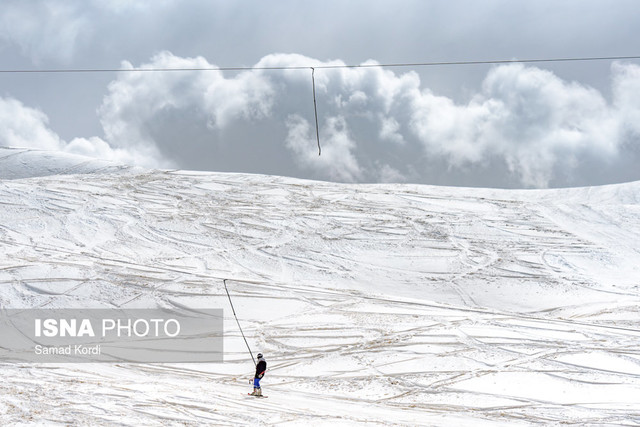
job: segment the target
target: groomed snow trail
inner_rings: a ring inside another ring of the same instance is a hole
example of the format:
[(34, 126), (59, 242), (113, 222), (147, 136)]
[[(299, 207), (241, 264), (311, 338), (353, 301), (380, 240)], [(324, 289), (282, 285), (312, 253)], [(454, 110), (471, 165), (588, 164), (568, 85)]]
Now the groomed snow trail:
[[(221, 364), (144, 365), (124, 364), (2, 364), (3, 380), (0, 384), (0, 424), (119, 425), (429, 425), (556, 424), (640, 425), (640, 183), (585, 189), (534, 191), (509, 191), (405, 185), (344, 185), (256, 175), (122, 170), (116, 173), (94, 173), (0, 181), (0, 305), (5, 308), (48, 307), (173, 307), (225, 309), (225, 362)], [(231, 313), (221, 279), (226, 278), (239, 318), (254, 350), (265, 353), (270, 369), (262, 384), (270, 399), (259, 400), (241, 395), (250, 390), (251, 361)]]

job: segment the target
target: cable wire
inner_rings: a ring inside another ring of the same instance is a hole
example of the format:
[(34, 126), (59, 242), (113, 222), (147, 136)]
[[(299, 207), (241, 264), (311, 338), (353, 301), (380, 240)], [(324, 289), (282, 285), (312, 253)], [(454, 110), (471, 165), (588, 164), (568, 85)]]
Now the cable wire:
[(264, 70), (296, 70), (321, 69), (369, 68), (414, 67), (412, 68), (435, 66), (489, 65), (494, 64), (527, 63), (542, 63), (565, 62), (592, 61), (635, 60), (640, 60), (640, 54), (631, 56), (612, 56), (590, 57), (555, 58), (520, 59), (498, 60), (445, 61), (435, 62), (382, 63), (348, 64), (325, 64), (297, 66), (262, 66), (244, 67), (240, 66), (228, 67), (209, 67), (165, 68), (152, 67), (144, 68), (98, 68), (76, 69), (0, 69), (0, 73), (9, 74), (27, 74), (84, 73), (111, 73), (146, 72), (178, 72), (201, 71), (241, 71)]
[(312, 81), (313, 97), (314, 111), (315, 119), (316, 133), (318, 150), (318, 154), (320, 157), (321, 153), (321, 148), (319, 136), (319, 126), (318, 121), (317, 106), (316, 99), (315, 80), (314, 76), (315, 72), (315, 68), (311, 67), (312, 73)]
[(226, 283), (226, 279), (223, 279), (223, 283), (232, 309), (232, 311), (237, 323), (242, 336), (248, 349), (254, 364), (255, 365), (257, 366), (255, 359), (249, 345), (247, 340), (241, 327), (234, 308)]

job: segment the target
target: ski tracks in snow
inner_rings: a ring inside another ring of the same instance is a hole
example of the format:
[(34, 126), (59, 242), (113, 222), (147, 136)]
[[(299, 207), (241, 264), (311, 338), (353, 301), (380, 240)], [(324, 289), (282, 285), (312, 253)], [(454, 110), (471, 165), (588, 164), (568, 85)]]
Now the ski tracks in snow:
[[(6, 380), (0, 387), (0, 420), (7, 424), (32, 420), (50, 423), (149, 425), (352, 424), (411, 425), (501, 423), (543, 423), (632, 424), (640, 419), (640, 362), (638, 316), (638, 281), (628, 278), (639, 256), (637, 242), (609, 223), (632, 224), (640, 215), (633, 206), (593, 207), (548, 195), (538, 201), (536, 193), (407, 186), (349, 186), (270, 177), (176, 172), (153, 172), (40, 178), (0, 182), (1, 223), (0, 298), (3, 307), (225, 307), (225, 363), (198, 365), (3, 365)], [(270, 400), (244, 399), (252, 367), (242, 340), (233, 323), (221, 280), (227, 280), (242, 324), (254, 349), (267, 355), (270, 370), (263, 383)], [(602, 277), (622, 264), (627, 274), (614, 283)], [(596, 230), (583, 230), (596, 219), (593, 208), (605, 224)]]

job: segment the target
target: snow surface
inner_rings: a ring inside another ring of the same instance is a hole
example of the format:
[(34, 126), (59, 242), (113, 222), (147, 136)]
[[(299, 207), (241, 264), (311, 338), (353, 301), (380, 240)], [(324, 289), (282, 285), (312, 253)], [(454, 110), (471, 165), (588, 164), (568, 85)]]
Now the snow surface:
[(30, 149), (25, 148), (5, 147), (0, 146), (0, 179), (15, 179), (54, 175), (81, 174), (102, 172), (103, 173), (109, 172), (113, 173), (133, 168), (114, 163), (72, 154)]
[[(0, 150), (0, 279), (0, 305), (5, 308), (146, 307), (225, 308), (225, 363), (213, 364), (1, 364), (0, 424), (5, 425), (518, 425), (545, 424), (640, 425), (640, 183), (562, 190), (516, 191), (405, 185), (347, 185), (258, 175), (138, 170), (39, 152)], [(262, 351), (270, 365), (262, 386), (269, 399), (246, 398), (253, 366), (238, 330), (221, 279), (226, 278), (241, 323), (255, 352)]]

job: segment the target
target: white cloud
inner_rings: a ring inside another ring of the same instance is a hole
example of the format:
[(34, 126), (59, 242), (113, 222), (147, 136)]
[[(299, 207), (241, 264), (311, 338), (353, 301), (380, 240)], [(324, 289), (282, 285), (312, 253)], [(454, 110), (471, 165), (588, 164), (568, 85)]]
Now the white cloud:
[[(461, 104), (421, 86), (419, 76), (413, 72), (398, 74), (382, 68), (315, 69), (322, 156), (317, 156), (310, 70), (254, 70), (230, 73), (217, 71), (122, 73), (111, 84), (98, 111), (105, 137), (78, 138), (66, 143), (49, 127), (47, 115), (12, 98), (0, 98), (0, 137), (3, 144), (59, 150), (151, 167), (190, 167), (174, 161), (170, 151), (191, 151), (202, 158), (211, 145), (244, 161), (247, 147), (263, 144), (264, 150), (275, 154), (257, 160), (285, 163), (292, 155), (299, 174), (346, 182), (423, 180), (435, 163), (445, 175), (471, 169), (495, 173), (502, 168), (526, 187), (543, 187), (572, 175), (576, 171), (587, 175), (594, 166), (609, 167), (637, 147), (640, 136), (640, 100), (634, 95), (640, 91), (640, 66), (617, 63), (612, 68), (612, 102), (608, 102), (596, 89), (563, 80), (549, 71), (515, 64), (493, 67), (469, 102)], [(184, 58), (162, 51), (141, 68), (213, 68), (203, 57)], [(299, 55), (271, 54), (261, 59), (256, 67), (342, 65), (340, 61), (323, 62)], [(210, 135), (193, 141), (183, 129)], [(126, 61), (122, 67), (134, 67)]]
[[(128, 149), (115, 149), (99, 137), (83, 138), (76, 138), (68, 143), (60, 138), (54, 131), (49, 128), (49, 119), (42, 111), (26, 106), (19, 101), (11, 98), (0, 98), (0, 145), (12, 147), (30, 148), (53, 151), (59, 151), (127, 164), (137, 164), (149, 166), (157, 165), (161, 162), (158, 154), (151, 150), (144, 152)], [(148, 162), (141, 160), (147, 158)]]
[(111, 0), (107, 1), (97, 0), (3, 0), (0, 9), (0, 40), (18, 46), (22, 54), (38, 64), (51, 60), (62, 62), (70, 62), (76, 55), (79, 48), (89, 46), (95, 35), (113, 35), (114, 28), (113, 23), (129, 17), (135, 13), (139, 17), (148, 18), (150, 12), (158, 13), (161, 8), (172, 4), (175, 0)]
[(381, 139), (400, 145), (406, 143), (400, 131), (400, 124), (395, 118), (391, 117), (386, 117), (382, 116), (379, 118), (381, 125), (379, 135)]
[(309, 122), (298, 115), (292, 115), (287, 120), (288, 135), (285, 143), (295, 154), (303, 167), (311, 168), (318, 175), (335, 181), (356, 182), (363, 178), (363, 172), (354, 154), (357, 145), (350, 136), (344, 117), (332, 117), (327, 120), (327, 124), (322, 130), (323, 140), (321, 157), (316, 150), (315, 128), (312, 132)]
[(522, 183), (528, 186), (545, 187), (553, 177), (554, 168), (574, 168), (576, 163), (576, 156), (593, 155), (612, 157), (617, 153), (619, 118), (600, 93), (593, 89), (574, 83), (567, 83), (548, 71), (520, 65), (508, 65), (494, 68), (485, 79), (481, 90), (467, 105), (456, 105), (448, 98), (435, 96), (426, 90), (415, 98), (412, 126), (427, 151), (443, 155), (456, 167), (462, 167), (467, 163), (483, 163), (496, 156), (502, 158), (512, 172), (520, 177)]
[[(415, 181), (481, 185), (486, 182), (540, 187), (584, 183), (593, 168), (611, 170), (632, 152), (639, 157), (640, 121), (640, 66), (614, 64), (611, 73), (611, 100), (592, 88), (560, 78), (547, 70), (520, 65), (495, 66), (475, 88), (478, 67), (431, 68), (423, 73), (437, 78), (423, 81), (410, 68), (363, 68), (321, 69), (322, 65), (345, 65), (341, 60), (319, 60), (302, 55), (277, 53), (260, 58), (256, 67), (317, 66), (315, 75), (323, 157), (315, 155), (310, 69), (269, 71), (168, 73), (122, 73), (111, 83), (98, 113), (105, 135), (64, 142), (51, 130), (42, 112), (26, 108), (0, 134), (23, 145), (60, 147), (100, 156), (128, 157), (141, 164), (160, 167), (221, 168), (289, 174), (353, 181), (393, 180), (408, 177)], [(3, 0), (0, 10), (0, 46), (7, 60), (6, 68), (25, 67), (20, 54), (46, 68), (65, 63), (70, 67), (108, 66), (125, 58), (123, 66), (162, 67), (212, 67), (211, 61), (224, 61), (223, 65), (248, 64), (248, 59), (275, 44), (293, 52), (315, 41), (287, 37), (273, 30), (274, 20), (263, 19), (274, 7), (258, 2), (245, 26), (228, 26), (242, 6), (207, 3), (189, 5), (173, 0)], [(360, 20), (360, 33), (375, 39), (378, 52), (413, 55), (424, 37), (404, 38), (403, 44), (377, 31), (387, 16), (378, 10), (365, 12), (374, 20)], [(95, 93), (73, 94), (88, 89), (93, 78), (77, 77), (80, 85), (68, 79), (55, 90), (47, 90), (39, 104), (51, 109), (64, 90), (81, 103), (64, 106), (76, 115)], [(333, 53), (351, 59), (361, 54), (361, 40), (340, 38), (341, 31), (327, 30), (314, 50), (322, 57)], [(276, 25), (299, 27), (299, 20), (286, 19), (309, 8), (286, 5), (276, 14), (285, 20)], [(479, 28), (477, 13), (469, 13), (461, 28), (471, 34)], [(449, 36), (435, 23), (420, 26), (423, 35)], [(598, 66), (579, 73), (603, 87)], [(403, 18), (405, 35), (413, 31), (416, 13), (406, 12)], [(595, 34), (585, 22), (599, 22), (603, 30), (610, 21), (583, 19), (578, 26), (588, 36)], [(61, 112), (55, 118), (67, 134), (74, 123)], [(163, 49), (186, 52), (194, 57), (181, 57), (166, 51), (151, 57), (140, 56)], [(634, 21), (630, 8), (615, 9), (618, 18)], [(609, 44), (635, 39), (615, 30)], [(449, 50), (441, 43), (439, 55), (465, 55), (464, 51)], [(465, 95), (465, 103), (442, 95), (442, 90)], [(314, 6), (318, 23), (332, 8)], [(555, 34), (547, 34), (550, 41), (566, 30), (558, 17)], [(300, 132), (295, 116), (312, 126), (308, 133)], [(24, 85), (14, 92), (32, 97), (34, 89)], [(502, 15), (519, 19), (515, 9), (506, 8)], [(92, 118), (79, 118), (84, 129), (94, 125)], [(343, 11), (354, 16), (363, 12), (354, 6)], [(445, 7), (440, 12), (456, 15), (459, 8)], [(471, 42), (477, 48), (488, 43), (481, 37)], [(354, 19), (343, 19), (339, 25), (353, 27)], [(477, 182), (471, 174), (484, 175)], [(544, 8), (532, 11), (543, 16)], [(256, 164), (268, 166), (256, 171)]]
[(621, 131), (627, 136), (633, 135), (636, 139), (636, 144), (638, 144), (638, 137), (640, 137), (640, 98), (638, 95), (640, 92), (640, 66), (630, 65), (626, 65), (619, 63), (614, 63), (612, 68), (613, 72), (613, 82), (614, 106), (616, 114), (623, 125)]
[(3, 2), (0, 12), (0, 38), (19, 46), (23, 54), (38, 63), (46, 59), (58, 59), (67, 60), (72, 57), (77, 43), (84, 38), (88, 37), (91, 30), (90, 20), (83, 10), (83, 2), (40, 0), (26, 2), (15, 0), (8, 0)]
[(99, 137), (91, 137), (89, 138), (75, 138), (62, 147), (62, 151), (99, 159), (113, 161), (121, 164), (136, 165), (153, 168), (170, 168), (174, 166), (173, 163), (163, 158), (155, 147), (141, 147), (115, 148)]
[(20, 147), (27, 147), (48, 150), (60, 150), (64, 144), (56, 133), (49, 129), (48, 124), (48, 118), (42, 111), (24, 106), (20, 101), (10, 98), (4, 98), (0, 97), (0, 144), (7, 146)]
[(386, 164), (381, 164), (383, 165), (378, 164), (379, 171), (378, 176), (378, 181), (382, 183), (399, 183), (407, 181), (407, 177), (402, 173), (396, 169)]
[[(160, 114), (168, 110), (180, 110), (189, 109), (206, 122), (209, 128), (220, 129), (228, 126), (235, 120), (241, 119), (248, 120), (264, 118), (270, 114), (274, 93), (273, 87), (261, 76), (251, 72), (243, 72), (232, 78), (225, 78), (222, 72), (212, 71), (192, 71), (194, 72), (124, 73), (109, 85), (109, 92), (99, 110), (102, 125), (108, 140), (118, 147), (135, 147), (148, 149), (157, 145), (147, 125)], [(155, 55), (150, 63), (144, 64), (140, 68), (210, 68), (215, 67), (202, 57), (190, 58), (182, 58), (165, 51)], [(123, 68), (133, 68), (132, 64), (125, 62)]]
[[(316, 69), (315, 75), (323, 155), (318, 157), (315, 150), (315, 131), (310, 124), (313, 118), (309, 70), (264, 71), (260, 70), (244, 71), (228, 77), (222, 72), (152, 73), (123, 73), (110, 86), (100, 112), (107, 139), (113, 146), (163, 150), (153, 133), (153, 124), (168, 111), (188, 111), (194, 120), (205, 121), (211, 132), (245, 127), (252, 123), (268, 122), (286, 129), (285, 141), (269, 141), (270, 135), (256, 135), (256, 142), (284, 146), (293, 154), (301, 171), (312, 171), (318, 177), (342, 181), (384, 180), (421, 175), (420, 161), (439, 159), (448, 165), (449, 171), (464, 170), (470, 165), (491, 171), (498, 161), (525, 186), (544, 187), (562, 174), (569, 175), (587, 158), (601, 162), (613, 161), (620, 150), (622, 134), (638, 133), (640, 105), (634, 96), (640, 83), (639, 66), (617, 64), (613, 68), (614, 101), (610, 105), (596, 89), (573, 82), (564, 81), (552, 73), (535, 67), (512, 64), (492, 68), (479, 91), (465, 104), (457, 104), (451, 99), (422, 88), (415, 72), (400, 74), (381, 68)], [(295, 54), (273, 54), (262, 58), (255, 67), (342, 65), (341, 61), (323, 62)], [(142, 67), (213, 68), (204, 58), (181, 58), (163, 51)], [(389, 158), (402, 159), (401, 152), (421, 148), (424, 158), (408, 157), (389, 165)]]

